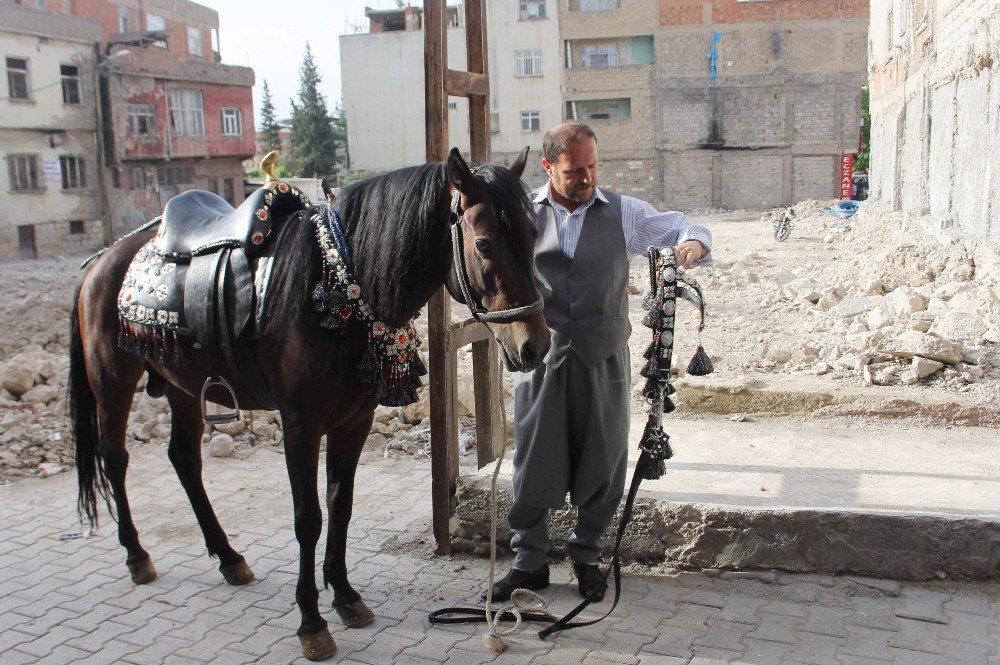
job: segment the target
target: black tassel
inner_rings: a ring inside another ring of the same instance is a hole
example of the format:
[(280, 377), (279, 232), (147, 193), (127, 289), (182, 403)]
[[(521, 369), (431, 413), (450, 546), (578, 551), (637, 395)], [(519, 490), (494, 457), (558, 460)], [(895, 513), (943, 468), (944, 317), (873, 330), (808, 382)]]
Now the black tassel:
[(657, 354), (658, 348), (658, 342), (654, 341), (647, 347), (643, 354), (643, 358), (647, 360), (651, 359), (655, 355)]
[(659, 480), (665, 473), (666, 469), (665, 462), (661, 459), (655, 459), (647, 458), (639, 471), (642, 479), (647, 480)]
[(652, 309), (656, 298), (656, 294), (655, 291), (650, 291), (643, 299), (641, 305), (643, 309), (648, 311)]
[(643, 397), (650, 401), (655, 401), (659, 399), (661, 395), (660, 387), (657, 380), (653, 379), (648, 379), (643, 389)]
[(676, 393), (676, 389), (672, 384), (668, 383), (667, 383), (665, 387), (665, 395), (671, 395)]
[(676, 406), (672, 400), (668, 397), (664, 396), (663, 401), (663, 413), (669, 413), (673, 412), (676, 408)]
[(714, 366), (703, 347), (699, 345), (694, 355), (687, 368), (687, 373), (696, 376), (702, 376), (710, 374), (714, 371)]
[(323, 281), (317, 283), (313, 291), (312, 298), (316, 312), (324, 312), (328, 311), (327, 295), (323, 286)]
[(663, 322), (663, 312), (659, 309), (653, 309), (643, 318), (642, 324), (646, 327), (654, 329), (658, 329), (662, 328)]
[(660, 377), (659, 367), (656, 359), (654, 358), (648, 361), (640, 373), (641, 376), (648, 379), (655, 380)]
[(418, 352), (416, 353), (411, 361), (411, 373), (416, 376), (422, 376), (426, 375), (428, 371)]

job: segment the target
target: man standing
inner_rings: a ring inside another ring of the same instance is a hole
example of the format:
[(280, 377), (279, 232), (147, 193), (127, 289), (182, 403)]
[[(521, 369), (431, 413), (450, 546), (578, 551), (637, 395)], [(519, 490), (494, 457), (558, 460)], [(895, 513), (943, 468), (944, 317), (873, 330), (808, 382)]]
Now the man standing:
[(513, 569), (493, 586), (493, 601), (507, 600), (516, 587), (538, 590), (548, 586), (548, 510), (563, 506), (567, 491), (579, 514), (574, 531), (567, 545), (582, 596), (602, 599), (606, 588), (597, 566), (604, 546), (603, 535), (613, 518), (625, 487), (629, 418), (630, 366), (627, 342), (631, 331), (628, 316), (627, 285), (630, 259), (645, 253), (647, 246), (676, 246), (678, 264), (687, 267), (709, 256), (712, 235), (706, 228), (691, 224), (681, 212), (659, 212), (642, 200), (599, 190), (597, 136), (586, 124), (570, 121), (553, 127), (544, 137), (542, 163), (550, 179), (533, 198), (539, 235), (535, 250), (538, 287), (545, 300), (544, 314), (552, 333), (552, 346), (542, 365), (529, 374), (520, 375), (515, 389), (515, 417), (514, 498), (509, 517), (515, 559)]

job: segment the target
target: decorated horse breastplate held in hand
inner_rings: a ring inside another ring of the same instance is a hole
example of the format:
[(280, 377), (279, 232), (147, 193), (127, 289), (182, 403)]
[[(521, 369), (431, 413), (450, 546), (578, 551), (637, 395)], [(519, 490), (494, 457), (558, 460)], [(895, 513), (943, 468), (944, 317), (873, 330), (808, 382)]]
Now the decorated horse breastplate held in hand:
[(363, 326), (367, 329), (368, 345), (359, 365), (362, 381), (372, 386), (374, 395), (383, 406), (404, 406), (418, 401), (416, 391), (421, 385), (420, 377), (428, 372), (417, 351), (421, 344), (412, 320), (400, 328), (394, 328), (376, 319), (371, 306), (362, 297), (361, 290), (353, 270), (349, 247), (337, 212), (330, 208), (326, 213), (316, 212), (310, 218), (314, 224), (323, 261), (322, 277), (313, 289), (312, 298), (316, 311), (322, 314), (321, 327), (335, 334), (344, 336), (352, 322)]

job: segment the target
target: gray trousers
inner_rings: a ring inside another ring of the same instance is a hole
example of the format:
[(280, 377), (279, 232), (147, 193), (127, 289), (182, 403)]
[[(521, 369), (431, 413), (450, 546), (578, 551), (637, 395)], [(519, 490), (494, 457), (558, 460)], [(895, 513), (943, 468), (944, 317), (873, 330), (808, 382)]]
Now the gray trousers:
[(554, 366), (544, 364), (530, 374), (521, 375), (515, 389), (515, 432), (517, 447), (514, 458), (513, 486), (514, 498), (508, 521), (512, 532), (511, 547), (516, 553), (514, 567), (523, 570), (536, 570), (544, 565), (549, 546), (548, 515), (550, 509), (562, 507), (569, 491), (571, 503), (578, 507), (578, 519), (566, 549), (574, 563), (596, 563), (604, 547), (603, 535), (613, 518), (624, 491), (627, 463), (627, 444), (629, 424), (630, 365), (628, 347), (589, 368), (569, 349), (562, 362)]

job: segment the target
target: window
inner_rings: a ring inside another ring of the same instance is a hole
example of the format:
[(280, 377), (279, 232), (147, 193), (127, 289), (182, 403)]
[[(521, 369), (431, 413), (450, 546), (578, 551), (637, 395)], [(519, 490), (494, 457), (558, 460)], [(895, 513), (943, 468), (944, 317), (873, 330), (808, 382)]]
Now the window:
[(151, 104), (128, 104), (128, 130), (129, 134), (138, 136), (155, 134), (156, 129), (155, 114), (155, 106)]
[(529, 20), (542, 19), (546, 18), (546, 11), (545, 0), (520, 0), (519, 20)]
[(63, 104), (81, 104), (79, 67), (72, 65), (60, 65), (60, 69), (62, 85)]
[(232, 178), (224, 178), (223, 183), (224, 189), (223, 198), (232, 205), (235, 205), (234, 198), (234, 187)]
[(521, 128), (522, 132), (540, 131), (540, 111), (521, 111)]
[(38, 176), (37, 157), (33, 155), (10, 155), (8, 158), (8, 170), (11, 190), (16, 192), (39, 191)]
[(886, 41), (887, 56), (890, 57), (892, 56), (891, 50), (894, 42), (893, 23), (893, 12), (891, 8), (887, 12)]
[(579, 0), (579, 11), (583, 12), (615, 10), (619, 8), (619, 0)]
[(222, 135), (227, 136), (239, 136), (243, 133), (242, 129), (241, 110), (234, 108), (221, 108), (221, 115)]
[(203, 56), (202, 34), (200, 29), (188, 26), (186, 31), (187, 41), (187, 53), (190, 55), (199, 56)]
[(132, 9), (129, 7), (118, 5), (118, 28), (120, 33), (132, 32), (133, 28)]
[(36, 7), (39, 9), (45, 9), (47, 4), (46, 0), (36, 0)]
[(204, 121), (202, 99), (202, 93), (200, 89), (194, 89), (172, 88), (170, 92), (171, 120), (173, 133), (177, 136), (204, 136)]
[(121, 189), (121, 172), (120, 168), (116, 167), (112, 167), (110, 170), (112, 182), (112, 187), (115, 189)]
[(194, 178), (193, 168), (190, 166), (167, 166), (158, 169), (158, 184), (162, 187), (166, 186), (170, 187), (181, 184), (189, 184), (193, 182)]
[(69, 156), (62, 156), (59, 158), (62, 175), (62, 190), (86, 188), (86, 177), (83, 157)]
[(500, 129), (500, 113), (495, 111), (491, 112), (490, 121), (491, 133), (499, 133)]
[(614, 67), (618, 65), (618, 61), (617, 44), (603, 44), (583, 46), (582, 67), (587, 68), (593, 68)]
[[(163, 17), (152, 14), (147, 14), (147, 31), (164, 31), (166, 28), (165, 20)], [(163, 40), (155, 42), (155, 45), (161, 48), (167, 48), (167, 43)]]
[(215, 177), (209, 177), (207, 180), (207, 188), (211, 193), (218, 194), (219, 191), (218, 186), (218, 179)]
[(152, 184), (151, 180), (143, 167), (132, 167), (130, 170), (130, 190), (147, 190)]
[(6, 57), (8, 89), (8, 95), (10, 99), (15, 99), (26, 100), (30, 99), (28, 81), (28, 60), (23, 58)]
[(85, 226), (83, 220), (69, 220), (69, 233), (72, 235), (79, 235), (85, 233)]
[(542, 76), (541, 62), (542, 50), (538, 49), (515, 50), (515, 76), (523, 77)]
[(629, 98), (622, 98), (618, 99), (571, 101), (567, 103), (567, 118), (575, 120), (626, 119), (631, 117), (631, 102)]
[(40, 191), (38, 173), (38, 166), (37, 155), (8, 155), (8, 171), (11, 192), (19, 192)]

